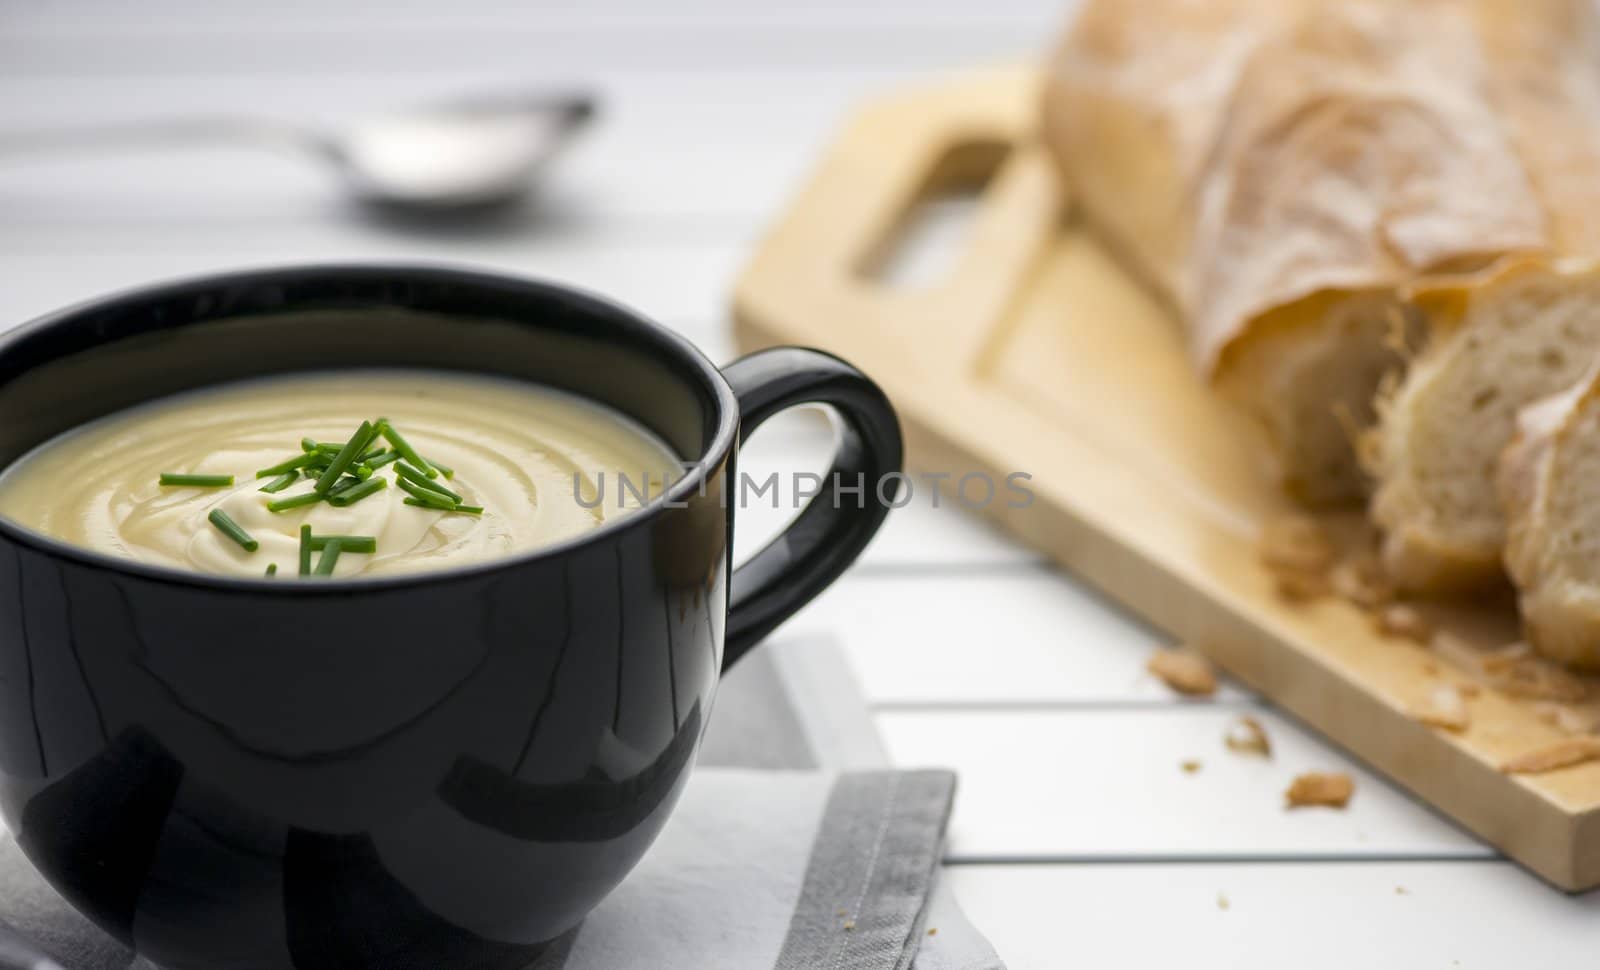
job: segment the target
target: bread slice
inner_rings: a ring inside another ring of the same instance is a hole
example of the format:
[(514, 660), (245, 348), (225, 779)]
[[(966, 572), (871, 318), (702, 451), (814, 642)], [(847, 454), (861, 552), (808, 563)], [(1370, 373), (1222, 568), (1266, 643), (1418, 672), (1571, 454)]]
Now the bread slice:
[(1401, 348), (1419, 340), (1419, 315), (1387, 290), (1360, 292), (1322, 292), (1265, 314), (1252, 339), (1239, 345), (1228, 365), (1213, 381), (1217, 391), (1253, 416), (1270, 446), (1264, 462), (1268, 474), (1295, 500), (1309, 506), (1337, 505), (1364, 496), (1369, 488), (1366, 474), (1354, 458), (1353, 441), (1376, 421), (1375, 397), (1382, 381), (1403, 367)]
[(1555, 265), (1529, 260), (1506, 266), (1489, 277), (1419, 295), (1418, 302), (1427, 309), (1433, 333), (1397, 390), (1380, 403), (1381, 421), (1364, 450), (1378, 484), (1371, 503), (1371, 518), (1384, 532), (1382, 555), (1387, 574), (1399, 589), (1415, 593), (1440, 594), (1469, 591), (1501, 582), (1506, 527), (1495, 487), (1496, 463), (1513, 433), (1518, 409), (1577, 381), (1591, 365), (1600, 342), (1600, 269), (1591, 264)]
[(1518, 414), (1516, 434), (1500, 459), (1497, 486), (1507, 525), (1505, 564), (1518, 590), (1522, 617), (1529, 642), (1546, 657), (1574, 666), (1600, 668), (1600, 371), (1593, 370), (1571, 388), (1525, 408)]
[(1088, 0), (1050, 65), (1044, 89), (1044, 135), (1086, 217), (1111, 247), (1172, 305), (1182, 319), (1196, 370), (1267, 427), (1283, 485), (1312, 504), (1359, 500), (1366, 490), (1349, 431), (1372, 420), (1372, 397), (1383, 374), (1399, 364), (1391, 336), (1410, 321), (1397, 294), (1420, 275), (1482, 268), (1506, 256), (1550, 249), (1550, 225), (1512, 135), (1543, 136), (1507, 125), (1504, 106), (1544, 75), (1518, 66), (1512, 81), (1497, 82), (1495, 58), (1541, 60), (1570, 4), (1542, 0), (1527, 16), (1546, 18), (1512, 44), (1490, 36), (1503, 23), (1520, 23), (1513, 0)]

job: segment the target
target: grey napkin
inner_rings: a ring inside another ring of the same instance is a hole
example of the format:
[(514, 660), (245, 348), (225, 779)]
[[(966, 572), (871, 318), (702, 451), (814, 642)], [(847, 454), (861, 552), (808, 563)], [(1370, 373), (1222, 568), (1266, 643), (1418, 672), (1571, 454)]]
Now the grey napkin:
[[(695, 773), (670, 823), (640, 865), (581, 925), (535, 963), (536, 970), (1001, 970), (1003, 965), (938, 883), (939, 860), (956, 779), (948, 771), (889, 771), (858, 690), (834, 643), (816, 640), (772, 643), (742, 662), (723, 685)], [(153, 970), (75, 913), (34, 871), (8, 836), (0, 844), (0, 915), (67, 970)]]

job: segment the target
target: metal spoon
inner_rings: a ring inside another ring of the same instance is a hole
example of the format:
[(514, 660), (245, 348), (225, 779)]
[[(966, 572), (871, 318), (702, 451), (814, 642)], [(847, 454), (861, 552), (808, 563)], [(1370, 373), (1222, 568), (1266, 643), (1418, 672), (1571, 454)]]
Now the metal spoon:
[(73, 128), (0, 131), (0, 156), (99, 148), (188, 143), (242, 143), (290, 149), (324, 161), (336, 169), (352, 194), (363, 202), (398, 209), (433, 211), (488, 208), (508, 203), (525, 193), (546, 163), (574, 131), (594, 114), (594, 101), (584, 94), (495, 98), (461, 101), (376, 119), (333, 133), (274, 119), (235, 117), (195, 118)]

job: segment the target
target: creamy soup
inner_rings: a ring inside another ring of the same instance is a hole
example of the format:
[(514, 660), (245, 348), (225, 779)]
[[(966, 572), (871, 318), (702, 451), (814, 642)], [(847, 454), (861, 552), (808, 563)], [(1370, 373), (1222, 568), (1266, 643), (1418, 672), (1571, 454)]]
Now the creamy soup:
[[(25, 526), (80, 546), (146, 563), (235, 576), (371, 576), (461, 566), (575, 537), (640, 505), (681, 474), (678, 458), (662, 441), (622, 414), (576, 396), (525, 383), (441, 372), (378, 371), (300, 375), (238, 383), (167, 398), (100, 419), (36, 447), (0, 475), (0, 513)], [(348, 452), (344, 469), (332, 467)]]

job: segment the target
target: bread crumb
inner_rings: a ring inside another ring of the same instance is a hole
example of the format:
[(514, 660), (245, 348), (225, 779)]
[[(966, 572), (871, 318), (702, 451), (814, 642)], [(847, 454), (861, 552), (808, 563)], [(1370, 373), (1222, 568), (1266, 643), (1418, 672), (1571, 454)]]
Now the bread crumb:
[(1403, 886), (1397, 885), (1394, 890), (1396, 895), (1409, 895), (1408, 890)]
[(1229, 724), (1224, 736), (1224, 741), (1227, 748), (1235, 753), (1266, 758), (1271, 756), (1271, 746), (1269, 737), (1258, 720), (1249, 716), (1241, 716)]
[(1228, 911), (1231, 904), (1229, 898), (1223, 893), (1219, 892), (1216, 899), (1216, 904), (1219, 910)]
[(1561, 704), (1547, 701), (1535, 702), (1535, 712), (1540, 719), (1569, 735), (1582, 735), (1594, 733), (1600, 726), (1593, 717)]
[(1332, 564), (1335, 556), (1334, 546), (1325, 529), (1316, 520), (1304, 515), (1286, 515), (1268, 522), (1262, 530), (1259, 549), (1262, 561), (1273, 570), (1313, 573), (1326, 571)]
[(1148, 671), (1156, 676), (1172, 689), (1185, 695), (1212, 695), (1218, 686), (1215, 673), (1209, 662), (1194, 652), (1184, 649), (1163, 648), (1151, 657), (1146, 666)]
[(1313, 601), (1327, 596), (1331, 589), (1328, 579), (1324, 574), (1289, 570), (1274, 573), (1275, 591), (1279, 597), (1288, 603), (1303, 603)]
[(1197, 759), (1187, 759), (1179, 763), (1180, 767), (1183, 772), (1187, 774), (1194, 774), (1199, 772), (1202, 767), (1202, 762)]
[(1403, 637), (1424, 645), (1428, 642), (1433, 632), (1432, 624), (1415, 607), (1402, 603), (1392, 603), (1383, 607), (1376, 613), (1375, 622), (1378, 631), (1385, 636)]
[(1343, 808), (1347, 805), (1354, 792), (1354, 781), (1345, 773), (1308, 772), (1297, 776), (1285, 793), (1288, 808), (1317, 806)]
[[(1412, 335), (1416, 329), (1398, 304), (1388, 303), (1384, 309), (1384, 327), (1383, 345), (1391, 350), (1407, 364), (1415, 360), (1419, 349), (1413, 345)], [(1385, 374), (1386, 378), (1395, 372), (1391, 371)]]
[(1488, 685), (1516, 697), (1570, 702), (1583, 700), (1587, 694), (1587, 686), (1584, 681), (1556, 663), (1535, 655), (1527, 644), (1516, 643), (1489, 653), (1482, 658), (1482, 668)]
[(1457, 636), (1441, 631), (1432, 637), (1429, 648), (1486, 686), (1518, 698), (1570, 702), (1583, 700), (1588, 692), (1585, 682), (1561, 666), (1534, 654), (1528, 644), (1517, 642), (1489, 651), (1479, 650)]
[(1328, 574), (1337, 550), (1320, 522), (1303, 515), (1290, 515), (1267, 522), (1262, 531), (1259, 548), (1261, 559), (1273, 575), (1276, 594), (1287, 603), (1306, 603), (1326, 596), (1332, 591)]
[(1481, 661), (1482, 666), (1487, 670), (1502, 670), (1534, 656), (1534, 652), (1529, 644), (1523, 641), (1516, 641), (1486, 652)]
[(1331, 571), (1330, 582), (1332, 590), (1342, 598), (1363, 609), (1374, 610), (1393, 601), (1395, 594), (1394, 588), (1383, 572), (1381, 564), (1375, 556), (1367, 554), (1342, 561)]
[(1461, 693), (1454, 685), (1440, 682), (1430, 686), (1422, 703), (1413, 709), (1412, 714), (1420, 723), (1458, 733), (1467, 729), (1470, 722), (1470, 715), (1465, 701)]
[(1529, 751), (1508, 760), (1501, 765), (1502, 771), (1512, 774), (1536, 774), (1574, 766), (1600, 759), (1600, 737), (1584, 736), (1563, 739)]
[(1445, 660), (1452, 666), (1473, 677), (1480, 679), (1484, 677), (1482, 662), (1482, 652), (1461, 638), (1447, 631), (1439, 631), (1430, 640), (1429, 649)]
[(931, 937), (937, 935), (939, 929), (935, 928), (929, 928), (927, 931), (927, 935)]
[(854, 929), (856, 924), (852, 918), (851, 920), (846, 920), (843, 925), (843, 930), (850, 931)]

